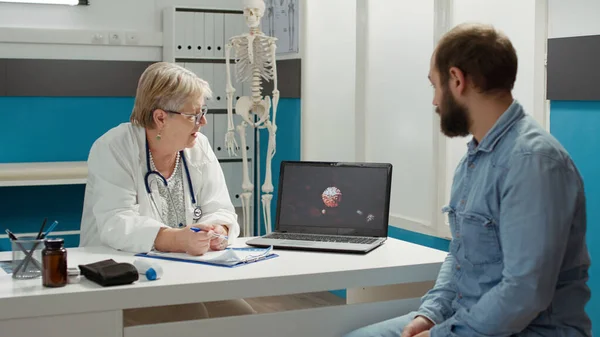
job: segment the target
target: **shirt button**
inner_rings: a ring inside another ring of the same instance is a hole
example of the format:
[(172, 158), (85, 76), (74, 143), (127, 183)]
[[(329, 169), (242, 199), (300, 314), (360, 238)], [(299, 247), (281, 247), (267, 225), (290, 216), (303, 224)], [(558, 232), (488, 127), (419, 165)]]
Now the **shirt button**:
[(461, 267), (459, 266), (461, 265), (457, 265), (456, 268), (458, 270), (460, 270)]
[(459, 202), (464, 205), (466, 201), (463, 199)]
[(458, 296), (459, 299), (462, 299), (462, 294), (459, 293)]
[(470, 169), (473, 169), (475, 166), (472, 162), (469, 166)]

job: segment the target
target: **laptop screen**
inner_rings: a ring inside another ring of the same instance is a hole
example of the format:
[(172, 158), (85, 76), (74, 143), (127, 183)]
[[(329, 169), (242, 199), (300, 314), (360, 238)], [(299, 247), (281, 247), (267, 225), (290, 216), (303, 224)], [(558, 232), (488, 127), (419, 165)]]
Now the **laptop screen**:
[(284, 162), (281, 164), (277, 220), (277, 229), (292, 232), (298, 232), (324, 234), (359, 235), (372, 236), (387, 236), (391, 182), (391, 164), (355, 163)]

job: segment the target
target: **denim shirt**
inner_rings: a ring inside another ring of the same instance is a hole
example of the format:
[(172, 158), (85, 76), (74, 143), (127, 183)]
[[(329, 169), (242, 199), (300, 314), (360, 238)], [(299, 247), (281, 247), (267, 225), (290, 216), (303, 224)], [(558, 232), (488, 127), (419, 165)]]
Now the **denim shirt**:
[(591, 336), (591, 323), (583, 308), (591, 296), (587, 283), (590, 260), (585, 240), (586, 226), (586, 210), (583, 182), (574, 164), (565, 149), (527, 114), (515, 99), (478, 145), (474, 138), (468, 145), (468, 150), (456, 169), (452, 187), (450, 204), (442, 210), (447, 213), (452, 234), (449, 253), (443, 263), (435, 286), (424, 297), (418, 313), (437, 323), (430, 331), (431, 337), (453, 336)]

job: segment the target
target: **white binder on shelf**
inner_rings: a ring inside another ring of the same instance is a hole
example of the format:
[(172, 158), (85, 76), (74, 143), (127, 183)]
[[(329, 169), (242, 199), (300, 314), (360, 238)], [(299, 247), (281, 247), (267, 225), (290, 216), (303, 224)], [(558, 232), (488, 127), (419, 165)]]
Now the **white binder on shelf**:
[(174, 29), (173, 36), (174, 58), (180, 58), (185, 57), (185, 45), (186, 37), (185, 39), (186, 29), (186, 23), (185, 16), (181, 15), (185, 13), (175, 12)]
[[(226, 13), (224, 15), (224, 39), (225, 43), (228, 43), (230, 38), (239, 34), (238, 28), (239, 26), (237, 22), (244, 17), (240, 14), (236, 14)], [(230, 57), (233, 59), (234, 57), (232, 48)]]
[(226, 65), (223, 63), (213, 63), (213, 83), (214, 89), (213, 100), (215, 104), (215, 108), (220, 109), (227, 109), (226, 90)]
[(204, 18), (204, 32), (206, 49), (205, 52), (205, 56), (211, 58), (215, 56), (215, 43), (214, 24), (215, 18), (214, 18), (216, 14), (212, 13), (205, 13)]
[(193, 57), (199, 58), (204, 56), (205, 48), (204, 24), (204, 17), (205, 13), (201, 12), (193, 13), (194, 17), (194, 46)]
[(199, 77), (208, 82), (209, 85), (213, 94), (211, 98), (206, 100), (206, 104), (209, 109), (216, 109), (216, 98), (217, 94), (215, 89), (214, 72), (214, 63), (200, 63), (198, 64), (201, 69)]
[(195, 43), (194, 24), (194, 14), (196, 13), (190, 12), (177, 12), (176, 16), (177, 15), (181, 15), (182, 20), (184, 23), (185, 30), (184, 35), (184, 47), (182, 53), (182, 57), (189, 58), (193, 57), (193, 47)]
[(227, 130), (227, 115), (220, 113), (218, 114), (214, 114), (214, 144), (213, 149), (217, 158), (221, 159), (225, 158), (229, 159), (229, 156), (224, 143)]
[(205, 117), (207, 121), (207, 124), (200, 129), (200, 132), (206, 136), (208, 140), (211, 147), (212, 148), (214, 144), (214, 114), (210, 113), (207, 113)]
[(191, 71), (195, 74), (201, 78), (202, 78), (202, 73), (203, 69), (202, 64), (191, 62), (186, 62), (185, 65), (186, 69), (190, 70)]
[(224, 15), (226, 14), (220, 13), (216, 13), (214, 16), (214, 29), (213, 27), (214, 35), (214, 56), (218, 58), (224, 58), (224, 49), (225, 45), (224, 38)]

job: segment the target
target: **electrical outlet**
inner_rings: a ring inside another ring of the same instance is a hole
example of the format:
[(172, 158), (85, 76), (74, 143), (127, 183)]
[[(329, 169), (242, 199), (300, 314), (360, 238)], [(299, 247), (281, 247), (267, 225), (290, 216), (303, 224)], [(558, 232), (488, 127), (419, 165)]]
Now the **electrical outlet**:
[(122, 34), (118, 32), (110, 32), (109, 35), (109, 44), (116, 45), (124, 44), (123, 43), (122, 38)]
[(132, 32), (128, 32), (127, 34), (126, 32), (126, 44), (131, 45), (138, 45), (139, 43), (139, 35), (136, 33)]
[(92, 36), (92, 43), (95, 44), (103, 44), (105, 43), (105, 39), (104, 34), (100, 33), (97, 33)]

